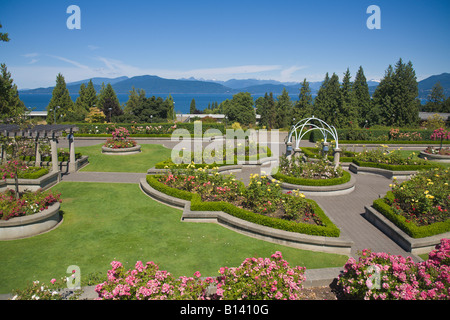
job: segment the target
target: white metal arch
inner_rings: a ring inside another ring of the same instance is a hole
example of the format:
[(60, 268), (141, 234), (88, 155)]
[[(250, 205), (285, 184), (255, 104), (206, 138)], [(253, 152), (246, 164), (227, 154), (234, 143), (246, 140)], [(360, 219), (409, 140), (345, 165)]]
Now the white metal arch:
[[(304, 135), (309, 132), (313, 130), (320, 130), (324, 137), (324, 142), (327, 142), (327, 134), (329, 133), (334, 139), (336, 144), (336, 148), (339, 148), (337, 131), (335, 127), (329, 125), (324, 121), (313, 116), (312, 117), (303, 119), (293, 126), (289, 133), (286, 143), (292, 143), (292, 138), (294, 134), (295, 138), (295, 149), (299, 148), (300, 143)], [(303, 133), (303, 129), (307, 126), (311, 126), (312, 127)], [(315, 123), (310, 121), (318, 121), (319, 125)]]

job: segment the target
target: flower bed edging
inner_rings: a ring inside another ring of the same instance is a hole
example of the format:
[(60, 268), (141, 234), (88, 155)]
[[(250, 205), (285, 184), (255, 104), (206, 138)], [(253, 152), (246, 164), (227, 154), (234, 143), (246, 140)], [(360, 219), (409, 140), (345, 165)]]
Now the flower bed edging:
[(136, 145), (136, 146), (129, 148), (117, 148), (117, 149), (105, 147), (106, 146), (102, 146), (102, 152), (103, 154), (114, 155), (127, 155), (139, 153), (141, 152), (141, 147), (140, 145)]
[[(150, 186), (146, 179), (142, 178), (140, 181), (141, 190), (149, 196), (162, 203), (183, 209), (181, 221), (194, 222), (208, 222), (217, 223), (225, 227), (245, 235), (275, 243), (302, 249), (309, 250), (349, 255), (351, 253), (351, 249), (353, 242), (341, 235), (338, 237), (332, 237), (309, 235), (296, 232), (282, 230), (262, 225), (241, 219), (223, 211), (191, 210), (192, 201), (171, 196), (157, 190)], [(182, 192), (179, 197), (183, 197)]]
[(322, 185), (324, 186), (316, 185), (303, 185), (286, 182), (282, 181), (280, 178), (281, 175), (275, 175), (269, 178), (275, 178), (281, 182), (281, 186), (285, 191), (297, 190), (301, 192), (306, 195), (321, 196), (325, 196), (329, 195), (331, 196), (347, 194), (355, 190), (356, 180), (350, 173), (344, 171), (346, 175), (348, 175), (349, 181), (340, 184), (330, 185)]
[[(356, 174), (375, 174), (383, 176), (389, 179), (395, 178), (400, 179), (407, 179), (411, 177), (409, 176), (416, 174), (417, 170), (404, 170), (406, 171), (391, 170), (380, 168), (365, 166), (361, 166), (354, 164), (356, 163), (351, 163), (349, 167), (350, 171)], [(427, 169), (430, 167), (425, 167), (422, 169)]]
[(428, 160), (440, 162), (446, 163), (450, 163), (450, 157), (449, 155), (445, 155), (433, 154), (427, 153), (423, 151), (420, 151), (419, 157), (423, 158), (427, 158)]
[(5, 221), (0, 219), (0, 240), (12, 240), (30, 237), (49, 231), (57, 226), (61, 221), (61, 217), (59, 213), (60, 207), (60, 202), (55, 202), (46, 209), (38, 213), (28, 216), (16, 217)]
[(407, 234), (377, 210), (373, 207), (365, 206), (365, 210), (364, 217), (405, 250), (416, 255), (430, 252), (436, 245), (440, 243), (440, 239), (450, 237), (450, 232), (435, 235), (421, 238), (413, 238)]
[[(61, 172), (59, 171), (53, 172), (55, 171), (50, 171), (49, 173), (39, 178), (35, 179), (18, 179), (19, 183), (19, 192), (22, 192), (26, 190), (32, 191), (36, 191), (40, 189), (46, 190), (60, 182), (61, 178)], [(14, 189), (15, 182), (14, 179), (6, 179), (6, 187), (10, 189)]]

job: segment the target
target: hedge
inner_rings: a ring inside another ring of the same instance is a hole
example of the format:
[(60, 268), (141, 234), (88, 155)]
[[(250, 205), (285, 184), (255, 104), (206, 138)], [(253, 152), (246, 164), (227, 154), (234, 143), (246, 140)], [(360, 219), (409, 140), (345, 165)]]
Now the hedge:
[[(319, 149), (314, 147), (301, 147), (301, 149), (305, 155), (309, 158), (321, 158), (321, 156), (319, 153)], [(356, 153), (355, 152), (347, 151), (343, 151), (340, 157), (340, 162), (352, 162), (353, 158)], [(329, 161), (333, 161), (335, 157), (330, 155), (326, 157)]]
[(327, 186), (338, 185), (346, 183), (350, 181), (351, 175), (347, 172), (343, 170), (343, 176), (338, 178), (326, 179), (308, 179), (300, 178), (289, 176), (279, 173), (273, 175), (273, 178), (288, 183), (296, 185), (311, 186)]
[[(390, 128), (382, 129), (360, 129), (349, 128), (345, 129), (337, 129), (337, 133), (339, 138), (339, 142), (342, 143), (343, 140), (350, 141), (363, 141), (365, 142), (370, 141), (380, 143), (406, 142), (410, 142), (414, 143), (416, 141), (400, 140), (392, 140), (390, 134)], [(433, 130), (425, 129), (399, 129), (399, 133), (420, 133), (421, 137), (423, 141), (431, 141), (431, 135), (433, 134)], [(320, 131), (315, 130), (311, 132), (309, 139), (310, 142), (315, 142), (324, 138)]]
[[(47, 168), (40, 168), (39, 170), (32, 172), (20, 172), (19, 170), (18, 177), (20, 179), (37, 179), (49, 173), (49, 169)], [(38, 167), (30, 167), (30, 169), (35, 169)]]
[(394, 171), (413, 171), (425, 169), (430, 169), (435, 168), (441, 166), (438, 164), (416, 165), (392, 165), (383, 163), (365, 162), (359, 161), (355, 159), (353, 159), (353, 163), (361, 167), (370, 167), (384, 169)]
[[(97, 123), (71, 123), (79, 128), (79, 132), (75, 133), (75, 136), (80, 136), (84, 134), (90, 134), (101, 135), (106, 134), (110, 136), (107, 131), (106, 128), (113, 126), (118, 127), (123, 127), (127, 129), (132, 133), (132, 127), (141, 127), (145, 128), (147, 126), (157, 127), (161, 126), (161, 131), (166, 131), (175, 125), (174, 123), (138, 123), (134, 124), (126, 123), (119, 124)], [(221, 123), (202, 123), (202, 134), (204, 134), (207, 130), (212, 129), (216, 129), (225, 134), (225, 125)], [(176, 123), (176, 128), (177, 129), (186, 129), (191, 134), (195, 134), (194, 129), (195, 123)], [(162, 135), (160, 134), (151, 134), (154, 135)], [(169, 137), (172, 134), (168, 133)], [(144, 134), (143, 134), (143, 136), (149, 136)]]
[(450, 231), (450, 218), (444, 222), (438, 222), (425, 226), (418, 226), (412, 222), (407, 222), (405, 217), (394, 212), (391, 207), (387, 202), (390, 197), (392, 197), (392, 193), (390, 190), (384, 198), (378, 199), (373, 202), (373, 208), (379, 212), (403, 231), (407, 234), (413, 238), (422, 238), (435, 235), (444, 233)]
[(192, 193), (174, 188), (169, 187), (158, 181), (159, 175), (147, 175), (146, 179), (150, 186), (159, 191), (168, 195), (185, 200), (191, 201), (191, 211), (222, 211), (240, 219), (257, 224), (277, 229), (293, 232), (312, 235), (332, 237), (339, 237), (340, 231), (325, 214), (315, 201), (309, 199), (305, 199), (313, 205), (315, 214), (320, 217), (325, 226), (320, 226), (294, 222), (276, 218), (272, 218), (243, 209), (226, 202), (203, 202), (199, 194)]

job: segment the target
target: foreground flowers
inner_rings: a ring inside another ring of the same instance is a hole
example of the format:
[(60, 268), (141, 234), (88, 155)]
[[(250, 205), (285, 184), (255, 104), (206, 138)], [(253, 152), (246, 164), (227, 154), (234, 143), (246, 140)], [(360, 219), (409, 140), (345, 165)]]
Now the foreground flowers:
[(450, 296), (450, 239), (442, 239), (440, 244), (429, 255), (429, 259), (419, 263), (414, 263), (410, 257), (406, 258), (401, 256), (389, 255), (385, 253), (374, 253), (364, 249), (358, 261), (351, 257), (344, 267), (344, 273), (340, 275), (338, 283), (343, 287), (344, 296), (355, 299), (378, 300), (448, 300)]
[(216, 278), (208, 277), (203, 279), (198, 271), (191, 277), (180, 277), (176, 279), (166, 271), (161, 271), (154, 262), (147, 262), (144, 266), (141, 260), (137, 262), (134, 269), (126, 271), (121, 263), (117, 261), (111, 262), (112, 269), (108, 271), (108, 280), (96, 286), (96, 291), (99, 295), (99, 300), (197, 300), (212, 299), (237, 300), (298, 299), (302, 284), (305, 279), (304, 274), (305, 268), (299, 267), (291, 268), (283, 258), (281, 252), (277, 252), (269, 258), (246, 258), (239, 267), (235, 268), (224, 267), (219, 269), (220, 276)]

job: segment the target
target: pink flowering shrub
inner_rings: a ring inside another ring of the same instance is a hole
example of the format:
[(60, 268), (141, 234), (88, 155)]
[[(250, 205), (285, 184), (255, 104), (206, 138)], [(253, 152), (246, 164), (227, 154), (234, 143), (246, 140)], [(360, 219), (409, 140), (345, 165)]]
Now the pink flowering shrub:
[(147, 262), (145, 266), (141, 261), (136, 262), (134, 269), (126, 271), (122, 264), (116, 260), (111, 263), (112, 269), (107, 272), (107, 281), (97, 285), (95, 289), (99, 296), (98, 300), (198, 300), (205, 299), (207, 286), (214, 281), (212, 278), (200, 279), (200, 272), (196, 272), (193, 277), (187, 277), (183, 276), (176, 279), (169, 272), (160, 270), (158, 266), (153, 262)]
[(217, 290), (216, 294), (220, 299), (229, 300), (296, 300), (300, 298), (300, 292), (305, 278), (304, 274), (305, 268), (296, 266), (292, 268), (282, 257), (281, 252), (277, 252), (269, 258), (246, 258), (238, 268), (220, 268), (221, 275), (218, 279)]
[(130, 148), (136, 146), (137, 144), (135, 140), (129, 139), (130, 134), (128, 130), (127, 129), (123, 127), (118, 127), (120, 128), (114, 128), (114, 130), (112, 133), (112, 140), (111, 138), (107, 139), (106, 143), (103, 145), (106, 147), (114, 149)]
[[(166, 271), (162, 271), (154, 262), (148, 262), (144, 266), (141, 261), (137, 262), (134, 269), (126, 271), (122, 264), (116, 260), (111, 263), (112, 267), (107, 274), (108, 280), (98, 285), (95, 289), (99, 296), (98, 300), (167, 300), (242, 299), (299, 299), (299, 292), (305, 279), (304, 274), (305, 268), (297, 267), (291, 268), (283, 258), (280, 252), (276, 252), (271, 258), (247, 258), (238, 268), (220, 268), (220, 276), (216, 278), (209, 277), (202, 279), (199, 271), (195, 272), (193, 277), (182, 276), (177, 279)], [(216, 289), (214, 293), (214, 284)]]
[(442, 144), (443, 140), (450, 140), (450, 131), (447, 131), (442, 128), (440, 128), (435, 130), (434, 130), (433, 134), (429, 137), (433, 140), (439, 140), (440, 142), (440, 147), (442, 150)]
[(364, 249), (358, 262), (355, 258), (350, 258), (345, 265), (343, 274), (339, 275), (338, 284), (342, 286), (343, 293), (347, 298), (373, 300), (448, 300), (450, 297), (450, 239), (442, 239), (440, 244), (429, 255), (429, 259), (422, 262), (416, 263), (409, 257), (405, 258), (401, 256), (389, 255), (386, 253), (375, 253)]
[(45, 192), (38, 191), (36, 192), (29, 192), (22, 194), (18, 200), (15, 196), (15, 192), (11, 190), (8, 190), (0, 194), (0, 220), (7, 220), (16, 217), (24, 216), (33, 214), (38, 213), (48, 208), (52, 204), (57, 202), (61, 202), (60, 194), (55, 194), (49, 191)]

